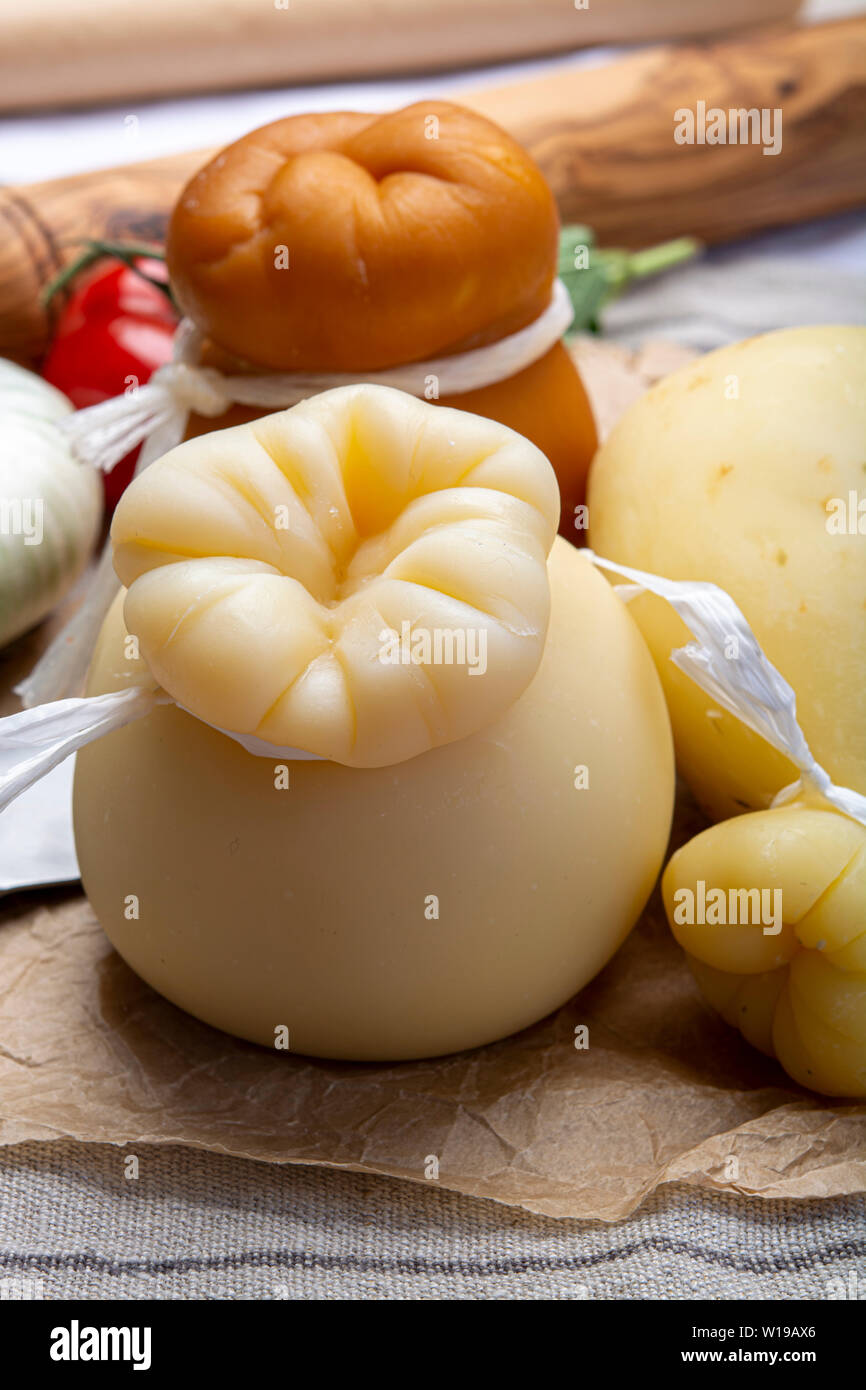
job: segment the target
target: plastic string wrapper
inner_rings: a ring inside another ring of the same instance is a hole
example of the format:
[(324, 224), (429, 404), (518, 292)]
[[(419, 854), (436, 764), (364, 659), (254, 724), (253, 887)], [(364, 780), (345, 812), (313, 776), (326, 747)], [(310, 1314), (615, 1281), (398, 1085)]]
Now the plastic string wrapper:
[[(624, 566), (585, 551), (597, 567), (617, 574), (631, 582), (616, 589), (625, 602), (645, 591), (665, 599), (689, 627), (697, 640), (671, 653), (672, 662), (724, 709), (793, 762), (802, 774), (799, 780), (777, 793), (772, 805), (781, 805), (793, 799), (804, 784), (812, 786), (831, 806), (866, 826), (866, 797), (850, 789), (837, 787), (814, 757), (796, 718), (796, 694), (778, 670), (770, 663), (736, 603), (723, 589), (709, 582), (671, 580)], [(736, 659), (726, 654), (733, 638), (737, 647)]]
[[(134, 684), (120, 690), (93, 697), (72, 697), (24, 710), (0, 720), (0, 814), (20, 795), (79, 749), (111, 732), (152, 713), (157, 706), (175, 704), (171, 696), (155, 685)], [(217, 732), (233, 739), (253, 755), (278, 760), (322, 760), (317, 754), (270, 744), (257, 738), (218, 728)]]
[(227, 375), (214, 368), (198, 365), (204, 336), (186, 319), (178, 327), (174, 362), (158, 369), (149, 382), (130, 393), (74, 413), (62, 426), (79, 460), (107, 472), (133, 448), (156, 431), (164, 430), (171, 442), (163, 447), (163, 453), (180, 441), (190, 411), (214, 419), (236, 404), (275, 410), (287, 408), (323, 391), (360, 382), (388, 386), (424, 399), (434, 378), (437, 395), (458, 395), (504, 381), (538, 360), (565, 334), (575, 314), (566, 286), (557, 279), (548, 308), (528, 326), (490, 345), (458, 354), (366, 373), (269, 373), (261, 375)]
[[(738, 606), (724, 590), (709, 582), (671, 580), (609, 561), (587, 549), (582, 553), (598, 567), (631, 581), (616, 588), (624, 602), (643, 592), (653, 593), (669, 602), (697, 639), (672, 653), (670, 660), (717, 703), (784, 755), (800, 769), (801, 779), (778, 793), (774, 806), (792, 800), (804, 783), (813, 786), (831, 806), (866, 826), (866, 797), (834, 784), (812, 754), (796, 718), (796, 698), (792, 687), (768, 660)], [(29, 709), (0, 720), (0, 811), (71, 753), (109, 732), (152, 712), (157, 703), (174, 704), (169, 694), (157, 688), (138, 685), (107, 695), (66, 699)], [(254, 755), (286, 760), (318, 758), (304, 750), (281, 748), (241, 733), (218, 728)], [(738, 657), (734, 660), (725, 654), (732, 638), (736, 638)]]
[(137, 685), (98, 696), (64, 699), (11, 715), (0, 720), (0, 811), (4, 810), (12, 801), (81, 747), (152, 712), (158, 703), (168, 702), (169, 697), (156, 687)]
[[(157, 370), (149, 382), (128, 393), (77, 412), (60, 425), (79, 461), (109, 473), (136, 445), (143, 444), (135, 475), (182, 441), (190, 412), (216, 419), (235, 404), (275, 411), (287, 408), (323, 391), (360, 382), (389, 386), (424, 399), (434, 383), (437, 396), (458, 395), (508, 379), (541, 358), (561, 339), (575, 317), (571, 298), (562, 280), (556, 280), (548, 308), (528, 326), (494, 343), (455, 355), (368, 373), (301, 373), (230, 376), (199, 364), (204, 335), (188, 320), (181, 321), (175, 336), (173, 361)], [(29, 676), (15, 688), (26, 708), (60, 698), (80, 689), (96, 636), (118, 588), (108, 545), (79, 611), (47, 649)]]

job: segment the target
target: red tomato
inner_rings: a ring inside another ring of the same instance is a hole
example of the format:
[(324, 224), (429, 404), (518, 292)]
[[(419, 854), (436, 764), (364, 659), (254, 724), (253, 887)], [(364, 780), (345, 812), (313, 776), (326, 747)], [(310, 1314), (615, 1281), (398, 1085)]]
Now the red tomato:
[[(42, 376), (67, 395), (78, 409), (124, 393), (129, 386), (145, 384), (155, 370), (171, 359), (173, 334), (179, 319), (166, 295), (121, 261), (111, 260), (82, 275), (60, 313), (56, 334), (42, 367)], [(136, 448), (104, 476), (106, 508), (112, 510), (130, 479), (138, 453)], [(167, 270), (161, 260), (137, 258), (136, 265), (151, 279), (167, 284)]]

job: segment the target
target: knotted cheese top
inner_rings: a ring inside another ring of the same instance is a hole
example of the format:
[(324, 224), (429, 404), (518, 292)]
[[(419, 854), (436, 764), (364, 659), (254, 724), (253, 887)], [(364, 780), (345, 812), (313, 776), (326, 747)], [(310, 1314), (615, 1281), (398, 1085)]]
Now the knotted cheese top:
[(218, 348), (246, 362), (278, 371), (358, 372), (376, 370), (484, 346), (521, 329), (539, 317), (550, 303), (558, 257), (558, 215), (552, 193), (532, 158), (504, 130), (475, 113), (452, 103), (426, 101), (382, 115), (338, 111), (289, 117), (256, 130), (226, 148), (193, 177), (178, 199), (168, 232), (167, 257), (173, 291), (184, 311)]
[(690, 956), (697, 979), (709, 1001), (754, 1045), (775, 1056), (798, 1083), (832, 1096), (866, 1096), (866, 827), (814, 798), (736, 817), (705, 830), (675, 852), (662, 877), (662, 892), (672, 932)]
[(469, 734), (491, 722), (525, 690), (541, 660), (549, 614), (547, 559), (558, 525), (559, 499), (553, 468), (534, 445), (500, 424), (412, 398), (389, 388), (361, 384), (325, 392), (281, 413), (185, 442), (162, 457), (130, 485), (116, 510), (112, 530), (115, 569), (127, 588), (124, 619), (153, 675), (180, 705), (217, 727), (361, 768), (396, 763)]

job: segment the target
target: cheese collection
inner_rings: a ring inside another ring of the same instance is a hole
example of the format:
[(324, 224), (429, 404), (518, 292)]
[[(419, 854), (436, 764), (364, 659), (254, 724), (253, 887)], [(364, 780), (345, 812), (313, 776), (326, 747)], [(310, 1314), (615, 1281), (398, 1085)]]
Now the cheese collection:
[[(151, 395), (151, 455), (118, 504), (110, 536), (119, 592), (95, 644), (86, 695), (159, 688), (160, 704), (79, 751), (74, 792), (75, 834), (84, 887), (113, 946), (152, 987), (203, 1021), (265, 1046), (354, 1061), (423, 1058), (486, 1044), (535, 1022), (579, 991), (607, 962), (636, 922), (663, 866), (673, 810), (675, 763), (714, 824), (675, 853), (661, 878), (665, 910), (708, 1002), (801, 1085), (838, 1096), (866, 1096), (866, 566), (857, 508), (866, 439), (866, 331), (841, 326), (767, 335), (699, 359), (636, 402), (599, 451), (583, 384), (563, 343), (542, 340), (557, 302), (557, 211), (530, 157), (496, 126), (454, 105), (431, 101), (380, 117), (342, 112), (291, 118), (254, 132), (215, 157), (182, 192), (171, 223), (166, 257), (173, 291), (185, 316), (171, 382), (185, 413)], [(660, 595), (651, 579), (722, 589), (729, 606), (705, 598), (719, 628), (734, 599), (751, 649), (717, 631), (731, 680), (694, 638), (686, 605)], [(478, 389), (440, 391), (436, 363), (453, 379), (498, 363)], [(588, 489), (591, 554), (571, 545), (593, 455)], [(854, 506), (854, 524), (834, 532), (828, 522), (837, 499)], [(263, 403), (295, 383), (300, 402), (275, 413)], [(155, 448), (170, 416), (176, 446)], [(617, 591), (615, 570), (646, 583)], [(532, 334), (535, 357), (510, 371)]]

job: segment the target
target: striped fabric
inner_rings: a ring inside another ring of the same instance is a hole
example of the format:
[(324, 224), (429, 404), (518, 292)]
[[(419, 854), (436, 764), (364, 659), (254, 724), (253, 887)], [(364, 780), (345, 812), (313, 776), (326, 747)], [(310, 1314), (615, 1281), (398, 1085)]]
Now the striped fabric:
[(866, 1197), (817, 1202), (757, 1202), (680, 1187), (659, 1190), (631, 1219), (615, 1224), (544, 1219), (421, 1184), (311, 1167), (261, 1165), (186, 1148), (82, 1146), (61, 1142), (15, 1146), (0, 1154), (0, 1299), (21, 1297), (215, 1300), (280, 1299), (378, 1300), (745, 1299), (808, 1300), (866, 1295)]

